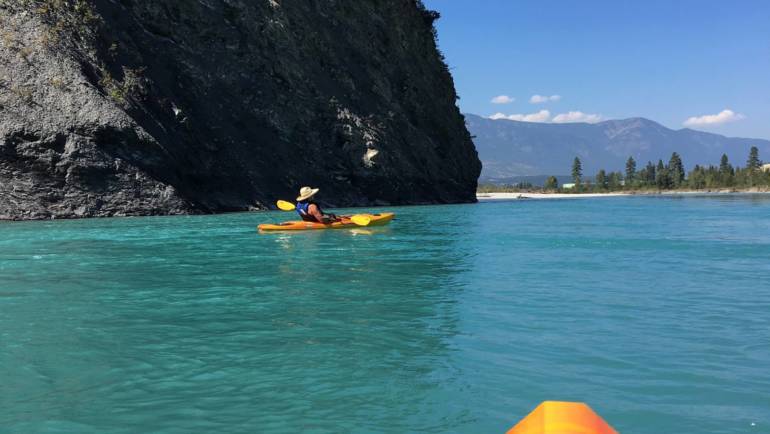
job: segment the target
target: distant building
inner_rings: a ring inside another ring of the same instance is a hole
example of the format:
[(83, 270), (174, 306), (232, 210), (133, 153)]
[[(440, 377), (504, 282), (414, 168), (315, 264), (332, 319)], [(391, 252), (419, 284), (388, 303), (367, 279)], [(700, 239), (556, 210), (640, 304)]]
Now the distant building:
[(769, 163), (761, 166), (761, 170), (766, 172), (770, 172), (770, 163)]
[(562, 188), (565, 189), (571, 189), (575, 187), (575, 183), (564, 183), (563, 185), (562, 183)]

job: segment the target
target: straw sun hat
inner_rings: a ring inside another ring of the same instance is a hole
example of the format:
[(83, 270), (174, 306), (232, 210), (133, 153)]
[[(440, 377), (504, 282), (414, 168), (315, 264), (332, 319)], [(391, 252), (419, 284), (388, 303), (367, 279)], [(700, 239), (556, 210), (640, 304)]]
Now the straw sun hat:
[(305, 186), (300, 189), (300, 195), (295, 199), (298, 201), (303, 201), (308, 199), (315, 195), (321, 189), (315, 188), (316, 189), (309, 187)]

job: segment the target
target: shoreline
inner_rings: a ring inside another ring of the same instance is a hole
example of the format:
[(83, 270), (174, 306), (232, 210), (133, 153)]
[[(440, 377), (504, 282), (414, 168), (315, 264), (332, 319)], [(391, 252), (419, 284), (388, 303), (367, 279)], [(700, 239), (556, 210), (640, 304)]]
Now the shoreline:
[(770, 194), (770, 190), (751, 189), (739, 190), (724, 189), (722, 190), (693, 190), (651, 191), (605, 192), (607, 193), (556, 193), (534, 192), (499, 192), (477, 193), (476, 196), (479, 202), (487, 201), (502, 200), (539, 199), (570, 199), (593, 198), (619, 197), (638, 196), (673, 196), (712, 195), (751, 194)]

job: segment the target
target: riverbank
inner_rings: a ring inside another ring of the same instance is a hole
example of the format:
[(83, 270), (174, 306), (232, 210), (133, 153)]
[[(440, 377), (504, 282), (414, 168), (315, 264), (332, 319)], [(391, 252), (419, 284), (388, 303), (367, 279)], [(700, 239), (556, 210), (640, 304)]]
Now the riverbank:
[(493, 200), (533, 199), (575, 199), (595, 197), (627, 196), (631, 193), (585, 193), (577, 194), (555, 193), (524, 193), (502, 192), (493, 192), (491, 193), (478, 193), (476, 198), (480, 201)]
[(733, 189), (707, 190), (674, 190), (664, 191), (638, 190), (623, 192), (589, 193), (564, 193), (532, 192), (499, 192), (477, 193), (477, 198), (479, 201), (502, 200), (529, 199), (577, 199), (586, 198), (609, 197), (641, 195), (660, 195), (664, 196), (689, 195), (708, 195), (760, 193), (761, 194), (770, 194), (770, 190), (756, 188), (739, 190)]

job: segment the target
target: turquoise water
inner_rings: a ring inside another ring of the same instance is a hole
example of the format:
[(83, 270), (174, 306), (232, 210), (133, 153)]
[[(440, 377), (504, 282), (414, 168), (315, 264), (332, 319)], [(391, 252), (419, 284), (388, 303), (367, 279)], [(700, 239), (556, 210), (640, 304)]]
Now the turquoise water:
[(255, 225), (288, 217), (278, 213), (249, 213), (214, 216), (133, 218), (0, 224), (0, 431), (14, 433), (353, 432), (421, 432), (502, 433), (544, 399), (585, 401), (623, 433), (770, 433), (770, 196), (645, 197), (502, 202), (473, 205), (395, 208), (399, 217), (386, 229), (259, 235)]

